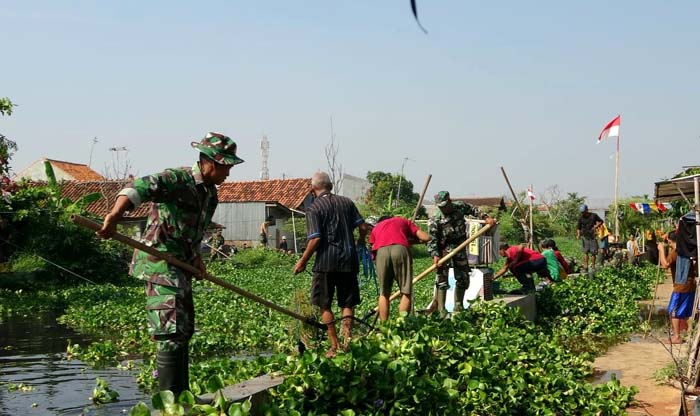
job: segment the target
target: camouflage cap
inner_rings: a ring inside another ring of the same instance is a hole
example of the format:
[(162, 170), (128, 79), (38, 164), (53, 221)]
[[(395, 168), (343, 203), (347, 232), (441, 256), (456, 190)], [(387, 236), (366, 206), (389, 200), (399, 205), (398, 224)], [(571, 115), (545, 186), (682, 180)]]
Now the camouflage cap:
[(437, 207), (444, 207), (448, 205), (450, 201), (450, 195), (448, 191), (441, 191), (434, 195), (434, 201)]
[(210, 132), (199, 142), (192, 142), (191, 146), (207, 156), (219, 164), (230, 165), (236, 165), (244, 162), (244, 160), (236, 156), (237, 145), (231, 138), (220, 133)]

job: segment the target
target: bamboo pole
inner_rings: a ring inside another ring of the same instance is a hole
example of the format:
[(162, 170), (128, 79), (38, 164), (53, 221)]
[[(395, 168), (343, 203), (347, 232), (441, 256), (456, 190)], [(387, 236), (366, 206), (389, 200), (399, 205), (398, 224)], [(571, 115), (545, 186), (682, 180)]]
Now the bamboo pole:
[(523, 214), (523, 216), (525, 216), (525, 212), (521, 206), (517, 197), (512, 187), (508, 177), (503, 167), (500, 167), (501, 171), (509, 189), (514, 200), (514, 202), (516, 206)]
[(423, 202), (425, 194), (426, 193), (432, 177), (432, 174), (429, 174), (426, 178), (423, 189), (421, 193), (415, 209), (412, 215), (411, 220), (413, 222), (415, 222), (419, 210)]
[[(647, 325), (650, 327), (653, 310), (655, 305), (655, 301), (657, 296), (657, 292), (659, 284), (658, 281), (660, 276), (661, 264), (661, 257), (660, 255), (657, 264), (657, 272), (655, 280), (655, 285), (654, 292), (650, 309), (648, 314), (647, 321)], [(642, 338), (646, 339), (648, 332), (645, 328), (644, 337)]]
[[(433, 264), (421, 273), (413, 278), (412, 282), (415, 284), (434, 271), (437, 267), (441, 266), (451, 259), (455, 255), (461, 251), (465, 250), (468, 245), (494, 226), (487, 224), (473, 235), (439, 260), (437, 266)], [(390, 296), (389, 300), (390, 302), (401, 296), (401, 292), (397, 291)], [(370, 311), (370, 315), (378, 312), (378, 307), (375, 307), (373, 311)]]
[[(693, 316), (696, 320), (694, 327), (694, 332), (693, 343), (689, 352), (687, 377), (693, 381), (692, 387), (697, 387), (697, 377), (700, 373), (700, 369), (696, 368), (698, 363), (697, 359), (698, 351), (700, 347), (700, 325), (698, 325), (697, 313), (698, 311), (698, 294), (700, 294), (700, 290), (697, 289), (697, 285), (700, 280), (700, 271), (698, 269), (696, 276), (696, 295), (693, 308)], [(698, 252), (698, 266), (700, 270), (700, 184), (698, 177), (694, 177), (694, 203), (693, 207), (695, 215), (696, 229), (696, 248)]]
[[(136, 249), (145, 252), (170, 264), (184, 271), (193, 275), (198, 276), (215, 284), (230, 290), (240, 295), (263, 305), (273, 310), (309, 324), (321, 329), (326, 329), (326, 325), (279, 306), (263, 298), (207, 273), (201, 273), (201, 271), (193, 266), (178, 259), (170, 254), (158, 250), (152, 247), (119, 233), (116, 233), (112, 238)], [(97, 231), (101, 229), (102, 225), (94, 221), (78, 215), (72, 215), (71, 219), (75, 224)]]
[(618, 132), (616, 148), (615, 171), (615, 178), (614, 211), (614, 218), (615, 238), (615, 242), (618, 242), (619, 236), (618, 200), (619, 167), (620, 151), (620, 132)]
[(534, 239), (533, 216), (533, 197), (534, 195), (533, 190), (532, 183), (529, 190), (532, 195), (532, 196), (528, 195), (529, 203), (529, 228), (530, 226), (529, 235), (529, 247), (530, 249), (534, 249)]

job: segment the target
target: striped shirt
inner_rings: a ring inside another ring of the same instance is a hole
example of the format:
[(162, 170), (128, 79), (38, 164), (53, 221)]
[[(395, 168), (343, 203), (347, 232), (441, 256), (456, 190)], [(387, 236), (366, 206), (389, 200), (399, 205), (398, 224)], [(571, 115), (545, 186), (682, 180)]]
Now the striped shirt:
[(313, 268), (313, 272), (352, 272), (357, 273), (359, 269), (357, 252), (354, 239), (353, 230), (364, 221), (353, 202), (348, 198), (325, 192), (316, 198), (312, 204), (306, 211), (307, 233), (307, 240), (320, 237)]

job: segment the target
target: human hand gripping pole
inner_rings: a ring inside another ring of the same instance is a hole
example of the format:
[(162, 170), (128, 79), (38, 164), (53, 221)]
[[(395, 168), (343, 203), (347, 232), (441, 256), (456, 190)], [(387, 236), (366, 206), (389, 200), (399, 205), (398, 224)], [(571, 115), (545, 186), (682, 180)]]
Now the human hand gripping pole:
[[(263, 305), (275, 311), (286, 315), (323, 330), (326, 330), (326, 325), (275, 304), (259, 296), (238, 287), (228, 282), (204, 272), (196, 267), (180, 260), (168, 253), (159, 251), (152, 247), (119, 233), (115, 231), (109, 237), (167, 262), (194, 276), (198, 276), (215, 284), (230, 290), (240, 295)], [(102, 229), (102, 225), (94, 221), (78, 215), (72, 215), (71, 220), (76, 224), (95, 231), (96, 233)], [(104, 233), (98, 233), (102, 238)]]

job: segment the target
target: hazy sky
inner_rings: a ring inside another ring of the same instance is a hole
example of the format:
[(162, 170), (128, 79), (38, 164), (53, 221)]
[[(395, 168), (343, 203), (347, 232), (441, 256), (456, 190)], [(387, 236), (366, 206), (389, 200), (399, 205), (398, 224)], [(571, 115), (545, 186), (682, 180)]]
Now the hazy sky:
[(109, 147), (126, 146), (135, 172), (141, 175), (192, 163), (197, 154), (188, 144), (212, 130), (233, 136), (246, 163), (233, 169), (231, 180), (250, 180), (260, 177), (260, 137), (266, 133), (271, 143), (270, 177), (303, 177), (326, 165), (322, 149), (329, 138), (331, 116), (346, 172), (363, 177), (369, 169), (398, 172), (406, 156), (406, 176), (419, 188), (428, 172), (434, 175), (429, 197), (438, 189), (450, 189), (453, 195), (495, 195), (508, 193), (498, 167), (505, 166), (517, 191), (532, 183), (537, 194), (551, 185), (592, 197), (613, 197), (615, 140), (596, 145), (599, 130), (617, 114), (622, 114), (620, 196), (653, 192), (652, 182), (676, 173), (683, 165), (700, 164), (697, 155), (700, 150), (700, 1), (499, 1), (418, 1), (420, 18), (430, 32), (424, 35), (412, 18), (409, 1), (224, 1), (210, 2), (160, 1), (3, 1), (0, 5), (0, 96), (8, 96), (19, 105), (13, 116), (0, 119), (0, 131), (19, 144), (12, 166), (17, 170), (41, 157), (88, 163), (93, 136), (98, 138), (92, 165), (101, 173), (112, 158)]

